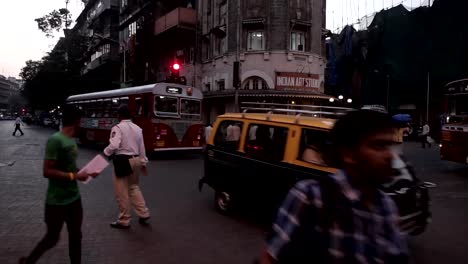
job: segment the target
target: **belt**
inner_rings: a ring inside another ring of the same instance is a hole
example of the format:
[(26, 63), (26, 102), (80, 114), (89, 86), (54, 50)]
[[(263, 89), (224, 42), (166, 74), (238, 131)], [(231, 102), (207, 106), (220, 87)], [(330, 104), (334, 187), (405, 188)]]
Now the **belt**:
[(129, 155), (121, 154), (117, 154), (116, 156), (128, 158), (130, 159), (131, 158), (135, 158), (140, 156), (138, 155)]

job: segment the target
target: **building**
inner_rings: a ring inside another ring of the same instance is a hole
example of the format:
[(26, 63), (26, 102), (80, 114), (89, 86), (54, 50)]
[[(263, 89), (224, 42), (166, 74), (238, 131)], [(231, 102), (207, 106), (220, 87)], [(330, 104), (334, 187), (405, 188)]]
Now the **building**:
[(326, 64), (324, 57), (325, 47), (322, 33), (325, 26), (325, 0), (230, 0), (89, 0), (77, 23), (85, 34), (97, 41), (92, 41), (91, 54), (82, 73), (90, 79), (107, 78), (115, 79), (114, 63), (120, 59), (120, 81), (126, 86), (134, 86), (163, 81), (167, 79), (170, 72), (170, 66), (176, 62), (182, 66), (180, 75), (185, 77), (188, 84), (202, 89), (206, 98), (204, 107), (206, 111), (205, 120), (213, 120), (216, 115), (229, 111), (239, 111), (239, 103), (250, 101), (305, 104), (320, 103), (329, 98), (324, 95), (324, 71)]
[(324, 71), (326, 64), (324, 57), (324, 40), (321, 33), (325, 26), (325, 0), (300, 0), (296, 1), (282, 0), (240, 0), (236, 1), (216, 0), (199, 0), (198, 4), (199, 46), (198, 66), (195, 83), (203, 89), (206, 100), (205, 109), (211, 109), (206, 118), (212, 121), (216, 115), (229, 111), (239, 111), (239, 103), (250, 101), (284, 103), (302, 103), (307, 104), (318, 103), (330, 97), (324, 96)]
[(193, 70), (195, 62), (196, 30), (197, 18), (194, 0), (163, 0), (159, 1), (145, 0), (138, 1), (122, 0), (120, 8), (119, 41), (124, 44), (122, 55), (122, 64), (125, 65), (122, 69), (122, 79), (126, 82), (127, 86), (132, 86), (162, 81), (166, 80), (170, 70), (170, 65), (177, 61), (184, 65), (184, 69), (192, 73), (190, 76), (193, 76)]
[(12, 101), (13, 97), (17, 97), (19, 95), (21, 86), (22, 85), (22, 81), (12, 77), (7, 78), (4, 76), (0, 75), (0, 114), (9, 113), (13, 112), (17, 109), (14, 109), (15, 106)]
[(119, 42), (118, 34), (119, 10), (120, 0), (89, 0), (85, 2), (85, 8), (76, 20), (76, 25), (72, 30), (72, 34), (78, 35), (86, 41), (87, 46), (86, 51), (83, 55), (83, 65), (81, 72), (84, 83), (89, 83), (93, 90), (107, 90), (120, 87), (120, 59), (119, 50), (121, 46)]

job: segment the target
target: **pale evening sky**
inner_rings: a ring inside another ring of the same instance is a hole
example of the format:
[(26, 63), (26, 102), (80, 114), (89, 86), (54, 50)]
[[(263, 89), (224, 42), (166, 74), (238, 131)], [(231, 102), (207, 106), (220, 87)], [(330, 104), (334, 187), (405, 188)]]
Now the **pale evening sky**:
[[(57, 41), (58, 37), (63, 35), (63, 32), (57, 33), (55, 38), (47, 38), (44, 33), (38, 30), (37, 25), (34, 19), (42, 16), (48, 13), (54, 9), (65, 7), (65, 0), (0, 0), (0, 36), (2, 36), (0, 43), (0, 75), (17, 77), (21, 69), (29, 59), (38, 60), (51, 50)], [(417, 7), (421, 4), (427, 4), (427, 0), (327, 0), (327, 28), (335, 30), (342, 27), (347, 24), (356, 23), (358, 19), (368, 14), (371, 14), (382, 9), (383, 7), (387, 8), (402, 2), (407, 6)], [(70, 0), (69, 7), (74, 20), (78, 16), (83, 7), (82, 0)]]

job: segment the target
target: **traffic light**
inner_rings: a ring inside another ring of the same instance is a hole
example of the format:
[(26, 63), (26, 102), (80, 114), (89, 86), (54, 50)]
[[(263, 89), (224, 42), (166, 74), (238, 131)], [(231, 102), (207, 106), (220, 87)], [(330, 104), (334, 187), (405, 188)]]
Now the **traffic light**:
[(171, 77), (176, 78), (178, 78), (180, 73), (180, 69), (181, 67), (178, 63), (174, 63), (171, 67)]
[(180, 76), (180, 72), (181, 66), (179, 63), (176, 62), (170, 66), (170, 70), (171, 72), (167, 79), (167, 82), (180, 84), (185, 85), (186, 85), (187, 81), (185, 77), (184, 76)]

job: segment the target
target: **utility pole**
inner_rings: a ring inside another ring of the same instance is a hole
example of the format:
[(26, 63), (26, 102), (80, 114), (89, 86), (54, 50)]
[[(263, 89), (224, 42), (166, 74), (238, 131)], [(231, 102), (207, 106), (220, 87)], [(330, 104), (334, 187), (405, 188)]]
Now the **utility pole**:
[(427, 77), (427, 87), (426, 104), (426, 122), (429, 122), (429, 107), (430, 91), (430, 73), (428, 70)]
[(241, 1), (239, 0), (240, 1), (236, 1), (237, 5), (237, 25), (236, 34), (237, 38), (236, 57), (236, 61), (238, 69), (237, 71), (232, 71), (238, 76), (233, 76), (233, 80), (234, 79), (238, 81), (235, 83), (235, 104), (236, 110), (240, 112), (238, 93), (239, 93), (240, 83), (241, 82), (240, 77), (240, 60), (241, 32)]
[(387, 74), (387, 92), (386, 101), (387, 101), (386, 103), (387, 111), (389, 111), (389, 102), (390, 86), (390, 76), (391, 75)]

